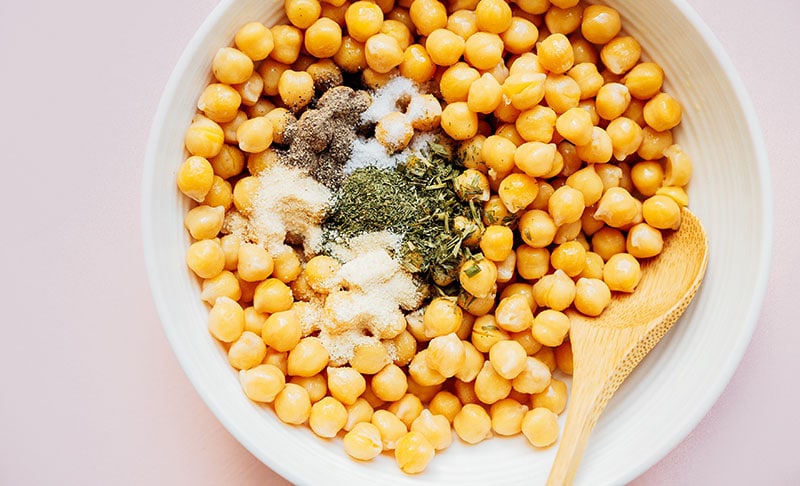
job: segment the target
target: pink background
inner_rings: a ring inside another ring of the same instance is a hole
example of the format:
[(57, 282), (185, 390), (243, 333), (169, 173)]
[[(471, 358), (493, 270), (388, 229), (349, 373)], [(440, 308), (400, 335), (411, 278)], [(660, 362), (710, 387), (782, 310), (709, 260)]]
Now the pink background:
[[(66, 2), (1, 0), (0, 9), (0, 140), (3, 147), (0, 214), (7, 223), (0, 254), (3, 272), (0, 282), (0, 337), (4, 344), (0, 359), (0, 484), (130, 484), (257, 485), (286, 483), (241, 447), (201, 402), (176, 361), (162, 331), (147, 287), (140, 233), (140, 186), (145, 144), (159, 98), (176, 59), (217, 0), (142, 0), (127, 2), (80, 0)], [(798, 386), (800, 328), (797, 313), (799, 227), (797, 214), (800, 177), (797, 160), (800, 63), (800, 32), (796, 26), (800, 5), (794, 0), (689, 0), (726, 48), (750, 93), (764, 131), (772, 166), (775, 213), (774, 260), (766, 298), (752, 341), (730, 384), (704, 420), (676, 449), (632, 484), (639, 485), (706, 484), (800, 484), (797, 438), (800, 433), (800, 394)]]

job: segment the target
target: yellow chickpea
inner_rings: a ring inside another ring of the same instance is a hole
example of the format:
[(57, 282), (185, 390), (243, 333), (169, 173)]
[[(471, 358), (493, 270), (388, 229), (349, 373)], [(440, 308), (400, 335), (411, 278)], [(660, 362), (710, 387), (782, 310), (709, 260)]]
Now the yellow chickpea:
[(433, 63), (440, 66), (451, 66), (457, 63), (464, 51), (465, 45), (465, 39), (454, 32), (445, 28), (435, 29), (426, 39), (425, 47)]
[[(525, 359), (525, 367), (512, 381), (512, 386), (515, 391), (528, 394), (539, 393), (547, 389), (550, 383), (552, 375), (551, 370), (544, 362), (533, 356), (527, 356)], [(532, 335), (531, 331), (525, 334)]]
[(466, 102), (461, 101), (447, 104), (442, 110), (441, 121), (441, 127), (450, 137), (456, 140), (465, 140), (473, 137), (477, 134), (478, 128), (478, 114), (470, 110)]
[(666, 158), (666, 162), (664, 168), (664, 179), (663, 184), (666, 186), (684, 186), (689, 183), (693, 170), (692, 162), (688, 155), (683, 151), (680, 145), (674, 144), (666, 148), (662, 153)]
[(599, 116), (604, 119), (609, 120), (613, 120), (622, 115), (628, 107), (631, 100), (631, 95), (626, 85), (619, 83), (607, 83), (600, 88), (596, 94), (595, 107)]
[[(296, 71), (289, 69), (281, 73), (278, 85), (278, 93), (282, 101), (292, 110), (296, 112), (310, 103), (314, 95), (314, 81), (310, 74), (304, 71)], [(272, 127), (270, 122), (270, 129)]]
[(625, 160), (630, 155), (636, 153), (642, 143), (643, 137), (643, 131), (639, 124), (629, 118), (621, 116), (610, 122), (606, 128), (606, 131), (612, 143), (613, 156), (616, 160), (621, 161)]
[(357, 399), (366, 389), (366, 381), (360, 372), (350, 367), (333, 367), (329, 366), (327, 370), (328, 384), (328, 388), (331, 395), (346, 405), (354, 404)]
[[(224, 269), (221, 273), (214, 277), (203, 281), (200, 295), (202, 300), (213, 306), (219, 296), (226, 296), (236, 301), (240, 299), (242, 295), (241, 288), (239, 281), (233, 273)], [(260, 333), (260, 325), (258, 329)]]
[(304, 45), (309, 54), (320, 59), (332, 57), (339, 51), (342, 43), (342, 31), (340, 25), (333, 20), (323, 17), (318, 19), (306, 29), (304, 40)]
[(428, 464), (433, 458), (435, 454), (435, 448), (425, 436), (419, 432), (411, 431), (404, 435), (397, 443), (394, 454), (399, 467), (404, 472), (408, 474), (416, 474), (424, 471)]
[(555, 144), (537, 141), (525, 142), (517, 148), (514, 154), (514, 162), (517, 167), (530, 177), (542, 177), (551, 171), (556, 157), (557, 148)]
[(598, 71), (596, 64), (589, 62), (576, 63), (566, 74), (577, 82), (581, 92), (581, 101), (596, 96), (601, 87), (604, 85), (604, 80)]
[(552, 218), (555, 225), (558, 226), (575, 222), (581, 218), (585, 207), (584, 197), (582, 192), (568, 185), (565, 185), (555, 190), (549, 199), (548, 204), (548, 211)]
[(478, 31), (465, 40), (464, 59), (472, 66), (480, 70), (489, 70), (496, 66), (502, 59), (504, 49), (504, 45), (503, 41), (499, 35), (494, 33)]
[[(474, 385), (475, 394), (481, 402), (490, 405), (508, 396), (512, 388), (510, 380), (498, 373), (490, 361), (486, 361), (477, 376)], [(513, 343), (520, 348), (522, 347), (514, 341), (499, 341), (492, 348), (503, 342)], [(519, 355), (515, 353), (514, 357), (518, 359)]]
[(539, 191), (539, 187), (534, 178), (524, 173), (513, 173), (503, 178), (497, 191), (500, 198), (504, 205), (510, 212), (515, 213), (529, 206), (536, 198)]
[(663, 69), (657, 63), (647, 62), (642, 62), (633, 67), (626, 75), (623, 80), (633, 97), (643, 100), (647, 100), (660, 92), (663, 83), (664, 75)]
[(263, 116), (259, 116), (247, 120), (242, 123), (237, 130), (236, 134), (238, 142), (238, 146), (242, 151), (250, 153), (259, 153), (268, 149), (273, 141), (273, 136), (274, 126), (270, 119)]
[(197, 108), (203, 112), (206, 117), (218, 123), (224, 123), (232, 120), (237, 116), (239, 108), (241, 105), (241, 95), (232, 87), (226, 84), (220, 83), (212, 83), (205, 88), (198, 99)]
[(572, 78), (564, 74), (551, 74), (547, 76), (545, 84), (545, 99), (547, 103), (557, 114), (561, 114), (572, 108), (578, 107), (581, 97), (581, 89), (577, 82)]
[(255, 289), (253, 300), (253, 304), (257, 311), (264, 313), (274, 313), (289, 310), (294, 302), (291, 289), (284, 283), (276, 278), (269, 278), (259, 283)]
[(638, 261), (631, 255), (627, 253), (618, 253), (611, 256), (605, 264), (603, 271), (603, 280), (608, 286), (610, 290), (630, 293), (634, 291), (641, 278), (641, 269)]
[(267, 319), (262, 330), (262, 337), (267, 345), (280, 352), (290, 351), (299, 343), (302, 337), (302, 332), (300, 323), (296, 312), (292, 310), (287, 310), (271, 314)]
[(242, 83), (248, 80), (253, 72), (254, 67), (252, 59), (243, 52), (238, 49), (231, 47), (223, 47), (218, 50), (212, 61), (212, 71), (216, 79), (222, 83), (230, 85)]
[(584, 269), (586, 262), (586, 250), (580, 242), (573, 240), (561, 244), (554, 249), (551, 254), (551, 264), (553, 268), (562, 270), (571, 277), (579, 275)]
[(311, 336), (302, 338), (294, 348), (290, 350), (287, 359), (287, 370), (289, 375), (303, 377), (311, 377), (317, 375), (328, 366), (329, 358), (329, 354), (319, 338)]
[(645, 104), (643, 113), (646, 123), (656, 131), (664, 131), (675, 127), (680, 123), (682, 115), (682, 110), (681, 106), (673, 97), (666, 93), (659, 93), (652, 98)]
[(275, 366), (270, 364), (262, 364), (246, 370), (239, 371), (239, 379), (243, 390), (248, 398), (257, 402), (268, 403), (272, 403), (285, 386), (285, 376), (281, 370)]
[[(365, 398), (361, 397), (355, 401), (356, 402), (350, 405), (346, 405), (345, 407), (348, 413), (347, 421), (342, 430), (349, 432), (354, 429), (357, 424), (362, 423), (369, 423), (374, 413), (374, 409)], [(380, 443), (380, 436), (377, 441)]]
[(613, 254), (625, 252), (625, 237), (620, 230), (608, 226), (604, 226), (593, 234), (591, 243), (592, 251), (600, 256), (606, 262)]
[(343, 441), (344, 448), (348, 455), (356, 459), (367, 461), (376, 457), (382, 452), (383, 448), (380, 431), (376, 426), (368, 422), (361, 422), (354, 425), (352, 429), (345, 434)]
[(347, 35), (342, 38), (342, 42), (338, 51), (334, 54), (333, 59), (341, 69), (349, 73), (353, 73), (363, 71), (367, 66), (364, 51), (364, 43), (358, 41)]
[(639, 223), (630, 228), (626, 240), (626, 251), (636, 258), (648, 258), (658, 255), (663, 250), (663, 237), (661, 231), (653, 227), (646, 223)]
[[(519, 228), (520, 234), (524, 242), (529, 246), (535, 248), (543, 248), (551, 244), (557, 230), (557, 226), (549, 213), (541, 210), (529, 210), (524, 213), (519, 221)], [(518, 262), (521, 256), (518, 253)]]
[(237, 32), (234, 39), (236, 47), (244, 53), (254, 61), (259, 61), (265, 59), (270, 53), (274, 47), (274, 43), (272, 33), (265, 25), (259, 22), (250, 22), (241, 27)]
[[(454, 376), (461, 382), (472, 382), (477, 376), (483, 365), (485, 358), (482, 351), (481, 351), (470, 341), (462, 341), (464, 347), (465, 355), (464, 365), (458, 370)], [(488, 318), (484, 318), (488, 323), (492, 320)], [(496, 325), (493, 330), (497, 330)], [(485, 348), (488, 352), (489, 347)]]
[(531, 51), (535, 45), (539, 35), (537, 26), (529, 20), (519, 16), (513, 16), (507, 29), (500, 34), (505, 46), (506, 51), (513, 54), (520, 54)]
[(414, 420), (409, 428), (410, 432), (418, 432), (427, 438), (436, 451), (443, 450), (450, 446), (452, 442), (452, 432), (450, 422), (446, 416), (433, 414), (429, 409), (424, 409), (418, 417)]
[(225, 255), (217, 239), (206, 239), (197, 241), (191, 244), (187, 250), (186, 255), (186, 262), (188, 267), (199, 277), (205, 279), (213, 278), (222, 272), (225, 266)]
[(469, 444), (476, 444), (490, 437), (492, 433), (491, 430), (491, 418), (488, 412), (482, 406), (472, 403), (466, 403), (456, 415), (453, 421), (453, 428), (460, 439)]
[[(471, 342), (477, 351), (484, 353), (488, 352), (492, 345), (499, 341), (511, 338), (507, 332), (498, 326), (494, 315), (490, 314), (486, 314), (475, 319), (473, 326), (471, 338)], [(463, 374), (459, 373), (456, 375), (463, 378)]]
[(445, 5), (437, 0), (413, 0), (410, 5), (409, 10), (409, 16), (419, 34), (425, 36), (430, 35), (435, 29), (447, 27), (447, 9)]
[[(556, 414), (560, 414), (564, 411), (567, 400), (567, 388), (565, 383), (553, 377), (547, 387), (541, 392), (533, 394), (531, 398), (531, 408), (543, 407), (551, 411)], [(551, 370), (555, 370), (556, 363), (553, 348), (545, 347), (549, 352), (551, 361)]]
[(579, 157), (587, 163), (604, 163), (609, 161), (613, 154), (613, 144), (611, 139), (607, 132), (602, 127), (594, 126), (592, 129), (592, 137), (591, 142), (585, 145), (576, 146), (576, 150)]
[(571, 142), (576, 145), (585, 145), (591, 142), (593, 125), (590, 114), (581, 108), (573, 107), (568, 109), (558, 116), (556, 123), (556, 129), (560, 135)]
[(511, 27), (512, 21), (512, 11), (510, 6), (503, 0), (480, 0), (477, 4), (474, 11), (475, 12), (477, 28), (481, 31), (497, 34), (503, 33)]
[(581, 32), (584, 38), (590, 42), (600, 45), (605, 44), (617, 36), (621, 28), (621, 19), (619, 13), (613, 8), (603, 5), (591, 5), (584, 8), (583, 17), (581, 23)]
[(445, 416), (451, 424), (455, 416), (461, 408), (461, 404), (457, 396), (450, 392), (445, 390), (444, 390), (437, 393), (429, 403), (428, 408), (432, 414)]
[[(537, 281), (533, 286), (533, 294), (537, 304), (541, 307), (545, 307), (557, 311), (562, 311), (571, 305), (574, 299), (575, 293), (575, 282), (562, 270), (555, 270), (555, 272), (544, 276)], [(537, 341), (545, 343), (537, 338)]]
[(681, 223), (681, 211), (680, 207), (676, 201), (669, 196), (656, 194), (645, 200), (642, 204), (642, 214), (645, 222), (655, 228), (663, 230), (670, 229), (674, 230), (679, 228)]
[(364, 51), (367, 64), (375, 72), (383, 74), (388, 73), (403, 62), (404, 58), (404, 52), (397, 40), (393, 37), (382, 33), (378, 33), (368, 38), (365, 43)]
[(472, 83), (468, 92), (467, 105), (470, 111), (474, 112), (487, 114), (492, 112), (498, 107), (502, 100), (503, 94), (502, 87), (495, 77), (488, 73), (484, 73), (480, 78)]
[(384, 20), (384, 15), (378, 4), (362, 0), (351, 3), (345, 14), (345, 19), (348, 35), (352, 38), (360, 42), (365, 42), (372, 36), (379, 32)]
[(547, 70), (557, 74), (565, 73), (573, 66), (574, 60), (574, 52), (571, 44), (569, 40), (564, 34), (558, 33), (552, 33), (539, 43), (538, 52), (539, 63)]
[(460, 101), (466, 101), (468, 96), (469, 89), (473, 82), (481, 77), (478, 70), (472, 67), (465, 62), (460, 61), (446, 69), (442, 74), (439, 84), (439, 89), (443, 99), (448, 105)]
[(490, 408), (490, 414), (492, 425), (492, 430), (499, 435), (504, 436), (512, 436), (521, 432), (521, 426), (523, 417), (528, 410), (527, 406), (522, 404), (513, 398), (507, 398), (494, 403)]
[[(539, 104), (544, 98), (547, 75), (543, 73), (531, 71), (509, 73), (502, 85), (504, 96), (510, 100), (512, 108), (520, 111), (532, 109)], [(509, 119), (509, 123), (515, 121), (515, 119)]]
[(530, 443), (536, 447), (546, 447), (552, 445), (558, 439), (559, 427), (556, 414), (547, 408), (541, 407), (536, 407), (526, 412), (521, 422), (521, 430)]
[(408, 427), (410, 427), (414, 420), (420, 415), (424, 408), (420, 398), (413, 394), (407, 392), (400, 400), (393, 402), (388, 406), (387, 410), (395, 415)]
[(558, 114), (551, 108), (546, 106), (538, 105), (529, 109), (522, 111), (515, 122), (515, 127), (524, 140), (530, 142), (536, 141), (544, 143), (548, 143), (552, 141)]
[(513, 233), (511, 229), (505, 226), (497, 225), (492, 225), (485, 230), (480, 241), (480, 247), (486, 258), (498, 262), (505, 260), (513, 249)]
[(198, 202), (202, 202), (211, 189), (214, 181), (214, 174), (212, 165), (206, 158), (198, 156), (190, 156), (180, 165), (176, 178), (178, 187), (183, 194)]
[(349, 360), (350, 366), (360, 373), (367, 375), (373, 375), (377, 373), (391, 362), (386, 347), (378, 340), (368, 342), (360, 343), (355, 346), (353, 350), (353, 355)]
[(642, 161), (633, 165), (631, 169), (631, 178), (634, 186), (643, 196), (650, 196), (654, 195), (664, 182), (664, 170), (662, 165), (657, 161)]
[(374, 374), (370, 382), (370, 386), (375, 395), (382, 400), (389, 402), (399, 400), (408, 391), (408, 383), (406, 374), (400, 367), (394, 364), (389, 364), (382, 368), (378, 373)]
[(272, 27), (271, 30), (274, 43), (274, 47), (269, 56), (273, 60), (283, 64), (289, 65), (295, 62), (299, 58), (300, 51), (303, 46), (303, 34), (301, 30), (291, 25), (281, 24)]
[(643, 160), (657, 160), (664, 156), (664, 151), (669, 147), (673, 145), (673, 139), (671, 131), (667, 130), (660, 132), (649, 126), (644, 126), (642, 132), (643, 138), (637, 153)]
[(576, 294), (574, 302), (575, 308), (580, 312), (589, 316), (596, 316), (600, 315), (610, 302), (611, 296), (610, 290), (608, 286), (603, 280), (596, 278), (589, 278), (583, 277), (578, 279), (576, 286)]
[(294, 383), (286, 383), (283, 389), (277, 394), (273, 403), (275, 412), (279, 419), (285, 423), (295, 425), (303, 424), (309, 419), (312, 409), (310, 398), (306, 389), (301, 386)]
[(443, 336), (455, 332), (459, 328), (462, 318), (462, 312), (456, 303), (452, 298), (442, 297), (436, 297), (425, 308), (423, 316), (424, 335), (430, 339), (439, 336)]
[(627, 72), (638, 63), (641, 55), (641, 45), (632, 36), (619, 36), (611, 40), (601, 49), (600, 56), (603, 63), (613, 74), (620, 75)]

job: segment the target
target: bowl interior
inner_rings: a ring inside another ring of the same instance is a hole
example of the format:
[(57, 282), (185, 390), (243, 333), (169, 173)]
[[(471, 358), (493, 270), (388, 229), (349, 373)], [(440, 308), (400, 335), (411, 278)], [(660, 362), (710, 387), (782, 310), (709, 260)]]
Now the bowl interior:
[[(684, 121), (674, 136), (695, 162), (689, 205), (705, 224), (709, 236), (710, 258), (706, 279), (694, 303), (658, 347), (643, 362), (614, 397), (594, 430), (575, 484), (624, 483), (646, 470), (682, 440), (708, 411), (732, 375), (751, 336), (765, 288), (771, 245), (772, 219), (766, 154), (753, 110), (742, 85), (718, 42), (685, 1), (631, 2), (608, 0), (623, 16), (624, 29), (641, 41), (647, 58), (659, 62), (666, 71), (665, 89), (684, 104)], [(381, 456), (369, 463), (357, 463), (347, 457), (339, 441), (320, 440), (306, 427), (291, 427), (279, 422), (271, 411), (246, 400), (221, 348), (210, 338), (206, 328), (207, 310), (199, 298), (199, 285), (186, 268), (183, 255), (189, 243), (182, 221), (189, 204), (175, 188), (175, 172), (184, 157), (183, 134), (194, 112), (197, 97), (210, 79), (210, 62), (217, 47), (230, 44), (237, 27), (255, 19), (270, 25), (280, 18), (283, 2), (258, 0), (223, 0), (202, 26), (185, 51), (166, 88), (151, 133), (144, 174), (142, 212), (144, 245), (152, 292), (167, 335), (184, 370), (211, 410), (242, 444), (275, 471), (295, 483), (328, 483), (346, 480), (353, 485), (386, 481), (396, 484), (458, 483), (463, 484), (525, 484), (545, 482), (556, 448), (534, 452), (522, 437), (488, 440), (475, 447), (456, 442), (433, 461), (423, 475), (411, 477), (401, 473), (390, 456)]]

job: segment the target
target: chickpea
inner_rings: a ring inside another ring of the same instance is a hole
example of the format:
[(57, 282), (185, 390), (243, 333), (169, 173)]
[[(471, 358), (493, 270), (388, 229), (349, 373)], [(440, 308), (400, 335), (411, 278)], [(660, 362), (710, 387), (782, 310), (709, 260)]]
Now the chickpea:
[[(558, 269), (554, 273), (543, 276), (533, 286), (533, 294), (537, 304), (541, 307), (546, 307), (556, 311), (562, 311), (571, 305), (574, 299), (576, 290), (574, 281), (562, 270)], [(536, 341), (543, 342), (538, 337)], [(534, 319), (534, 326), (537, 324)]]
[(460, 36), (456, 33), (446, 28), (435, 29), (426, 39), (425, 47), (433, 63), (440, 66), (452, 66), (458, 62), (465, 49), (465, 39)]
[(456, 140), (465, 140), (473, 137), (477, 134), (478, 128), (478, 118), (477, 114), (469, 109), (467, 102), (461, 101), (449, 103), (443, 108), (441, 116), (441, 126), (448, 135)]
[(670, 229), (674, 230), (680, 228), (681, 218), (681, 209), (677, 202), (673, 199), (665, 195), (659, 195), (657, 194), (645, 200), (642, 206), (642, 212), (644, 220), (652, 227), (660, 229)]
[(538, 38), (538, 29), (536, 25), (527, 19), (517, 16), (512, 16), (509, 28), (500, 34), (505, 46), (506, 51), (515, 54), (521, 54), (532, 50)]
[(536, 248), (543, 248), (551, 244), (557, 230), (557, 226), (552, 217), (549, 213), (544, 211), (535, 209), (525, 212), (520, 219), (519, 224), (519, 231), (524, 242), (531, 247)]
[(473, 258), (462, 264), (459, 274), (459, 280), (463, 289), (478, 298), (483, 298), (490, 295), (497, 279), (497, 269), (495, 264), (490, 260), (484, 258), (479, 260)]
[(453, 421), (453, 428), (461, 440), (470, 444), (475, 444), (480, 442), (491, 436), (491, 418), (488, 412), (482, 406), (472, 403), (466, 403), (456, 415)]
[(467, 105), (470, 111), (485, 114), (493, 112), (500, 104), (503, 96), (503, 92), (500, 84), (495, 77), (488, 73), (484, 73), (480, 78), (472, 83), (468, 92)]
[(618, 253), (611, 256), (605, 264), (603, 271), (603, 280), (608, 286), (610, 290), (630, 293), (634, 291), (640, 280), (642, 275), (641, 269), (638, 260), (628, 253)]
[(571, 44), (569, 40), (564, 34), (558, 33), (553, 33), (540, 42), (538, 49), (538, 53), (539, 61), (544, 68), (551, 72), (559, 74), (567, 72), (573, 66), (574, 60), (574, 52)]
[(529, 441), (533, 445), (537, 447), (546, 447), (552, 445), (558, 439), (559, 428), (557, 420), (557, 415), (549, 409), (542, 407), (536, 407), (526, 412), (521, 422), (521, 431)]
[(625, 73), (637, 64), (641, 55), (641, 45), (633, 37), (627, 36), (619, 36), (607, 42), (600, 51), (600, 56), (603, 63), (613, 74), (620, 75)]

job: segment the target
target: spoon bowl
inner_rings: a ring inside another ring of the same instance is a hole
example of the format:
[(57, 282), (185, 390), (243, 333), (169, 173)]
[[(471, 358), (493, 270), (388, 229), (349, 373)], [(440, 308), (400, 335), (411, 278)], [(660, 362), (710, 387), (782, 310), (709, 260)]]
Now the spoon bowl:
[(683, 208), (681, 228), (666, 237), (661, 254), (642, 263), (642, 277), (634, 293), (614, 293), (610, 304), (599, 317), (589, 317), (570, 310), (570, 339), (573, 355), (573, 378), (564, 431), (547, 483), (552, 486), (571, 484), (593, 428), (606, 405), (622, 383), (638, 364), (658, 343), (691, 303), (704, 277), (708, 259), (708, 245), (706, 233), (698, 218), (690, 210)]

